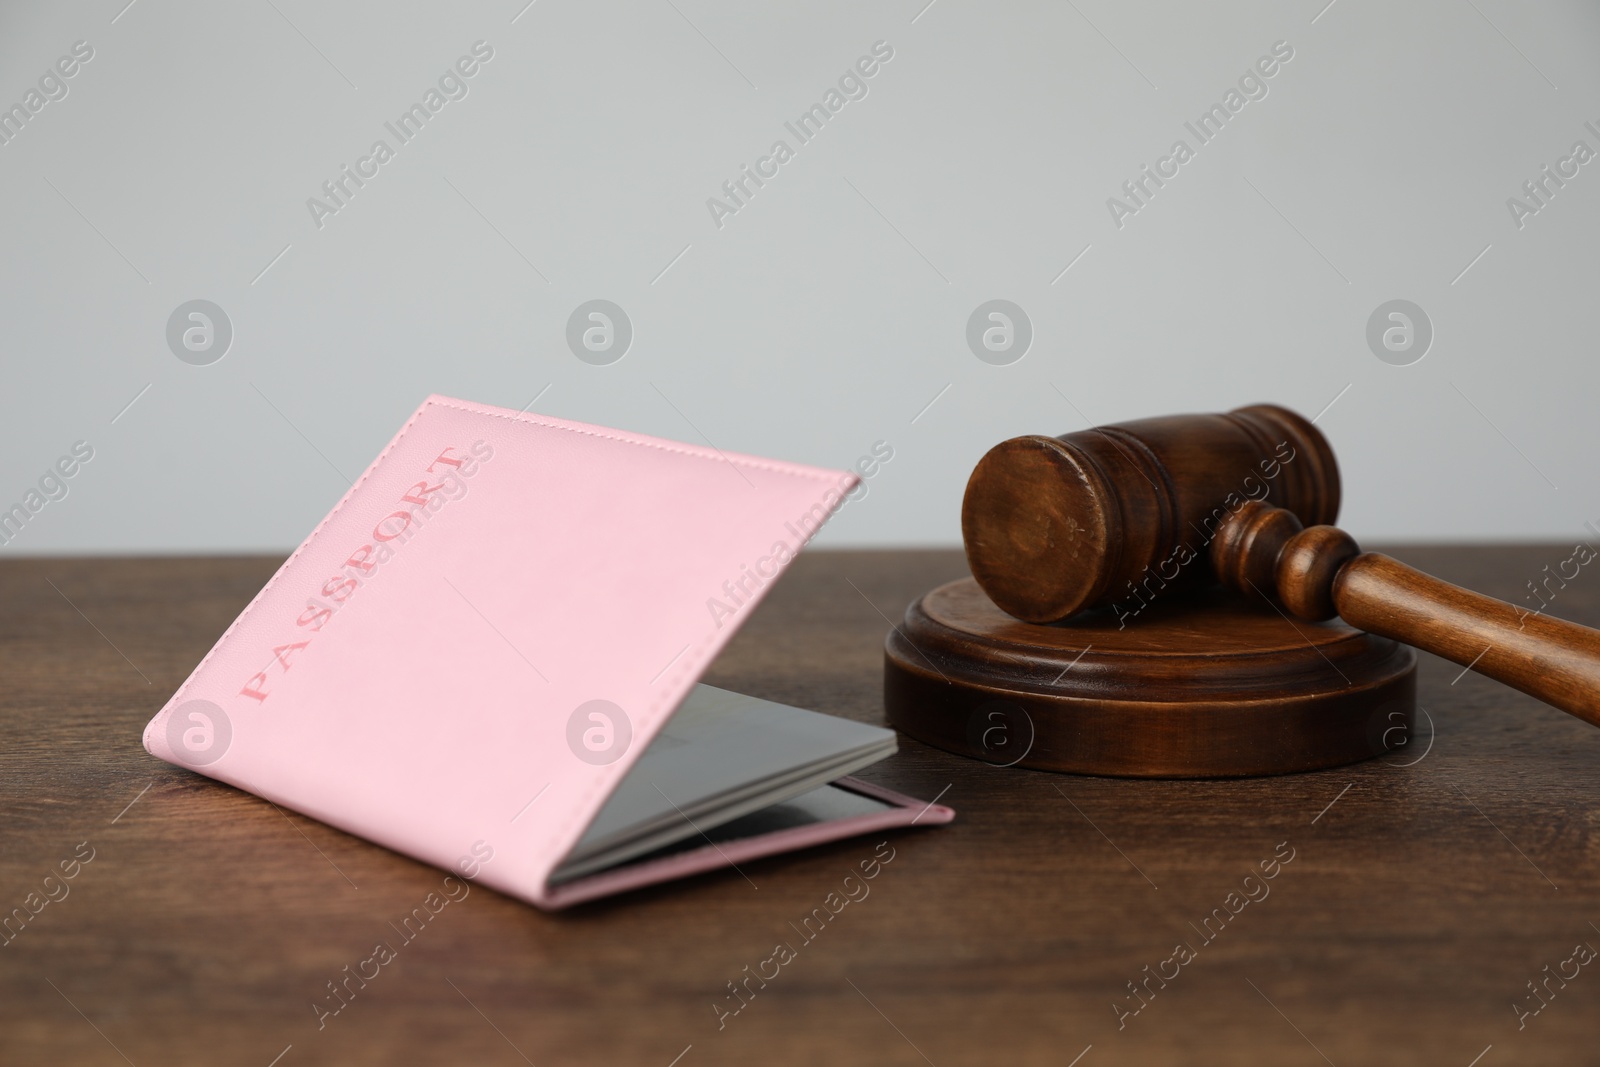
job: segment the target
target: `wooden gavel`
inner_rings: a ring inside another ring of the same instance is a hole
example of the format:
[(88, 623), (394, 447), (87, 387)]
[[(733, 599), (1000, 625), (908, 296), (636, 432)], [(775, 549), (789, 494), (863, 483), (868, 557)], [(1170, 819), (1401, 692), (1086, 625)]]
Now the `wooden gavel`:
[(1540, 615), (1441, 581), (1379, 553), (1363, 553), (1349, 535), (1330, 525), (1338, 510), (1340, 488), (1336, 461), (1326, 439), (1311, 423), (1287, 409), (1258, 404), (1225, 414), (1182, 415), (1126, 422), (1063, 435), (1016, 437), (990, 449), (972, 472), (963, 502), (962, 525), (968, 563), (976, 580), (996, 606), (1024, 621), (1049, 624), (1090, 608), (1109, 606), (1128, 619), (1169, 588), (1210, 580), (1267, 599), (1292, 616), (1312, 621), (1339, 617), (1354, 627), (1421, 648), (1502, 682), (1600, 727), (1600, 631)]

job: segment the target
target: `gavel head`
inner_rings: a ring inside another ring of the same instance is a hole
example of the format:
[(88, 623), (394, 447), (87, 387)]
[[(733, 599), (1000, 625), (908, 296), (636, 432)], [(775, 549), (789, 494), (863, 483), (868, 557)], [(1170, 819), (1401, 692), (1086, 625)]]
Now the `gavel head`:
[(1327, 440), (1308, 420), (1280, 406), (1254, 405), (1223, 414), (1179, 415), (1125, 422), (1054, 437), (1035, 435), (1012, 438), (994, 447), (979, 461), (968, 482), (962, 508), (963, 539), (969, 566), (977, 582), (998, 607), (1027, 622), (1054, 622), (1091, 607), (1144, 604), (1166, 587), (1209, 577), (1208, 546), (1226, 519), (1253, 499), (1291, 510), (1306, 526), (1333, 523), (1339, 507), (1340, 484), (1336, 461)]

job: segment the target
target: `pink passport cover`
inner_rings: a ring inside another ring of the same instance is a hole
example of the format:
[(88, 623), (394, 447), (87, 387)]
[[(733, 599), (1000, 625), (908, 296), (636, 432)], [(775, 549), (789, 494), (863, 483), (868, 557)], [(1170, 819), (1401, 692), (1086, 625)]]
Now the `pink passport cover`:
[(548, 879), (639, 755), (773, 581), (855, 483), (855, 476), (432, 396), (261, 590), (144, 731), (148, 752), (537, 905), (552, 908), (761, 856), (891, 826), (950, 821), (954, 812), (853, 780), (839, 783), (894, 805), (887, 811), (692, 849), (551, 886)]

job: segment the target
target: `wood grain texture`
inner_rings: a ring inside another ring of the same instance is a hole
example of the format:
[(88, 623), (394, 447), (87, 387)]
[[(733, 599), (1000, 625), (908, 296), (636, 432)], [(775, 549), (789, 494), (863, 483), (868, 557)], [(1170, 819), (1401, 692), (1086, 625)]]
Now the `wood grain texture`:
[[(818, 906), (877, 841), (848, 841), (707, 876), (551, 917), (482, 888), (444, 910), (320, 1033), (310, 1003), (442, 881), (440, 872), (144, 755), (140, 728), (270, 574), (276, 560), (9, 561), (0, 568), (0, 908), (10, 911), (85, 840), (95, 857), (0, 953), (0, 1063), (183, 1065), (438, 1064), (709, 1064), (1070, 1065), (1114, 1064), (1469, 1064), (1492, 1044), (1479, 1065), (1595, 1063), (1600, 1027), (1600, 971), (1588, 965), (1519, 1030), (1512, 1006), (1583, 940), (1600, 947), (1599, 735), (1591, 727), (1484, 678), (1423, 655), (1419, 700), (1437, 734), (1414, 749), (1343, 769), (1268, 779), (1172, 782), (1083, 778), (987, 766), (911, 742), (866, 777), (956, 807), (956, 824), (890, 836), (894, 861), (719, 1032), (712, 1004)], [(710, 683), (879, 723), (883, 637), (915, 596), (966, 573), (960, 552), (807, 553), (782, 580), (713, 668)], [(1390, 550), (1407, 564), (1511, 602), (1571, 546)], [(1196, 932), (1285, 841), (1295, 857), (1209, 943)], [(1114, 1007), (1185, 940), (1196, 955), (1120, 1031)], [(1551, 612), (1600, 624), (1600, 579), (1587, 571), (1561, 589)]]
[(971, 578), (941, 585), (916, 601), (886, 643), (884, 706), (889, 724), (920, 741), (992, 764), (1092, 775), (1193, 778), (1296, 773), (1353, 763), (1408, 744), (1415, 720), (1415, 653), (1407, 647), (1338, 622), (1298, 622), (1223, 588), (1168, 592), (1129, 621), (1110, 611), (1089, 611), (1052, 625), (1027, 624), (998, 609)]
[(1134, 420), (1050, 437), (1030, 434), (1000, 442), (982, 457), (968, 478), (961, 513), (964, 549), (973, 575), (993, 602), (1017, 618), (1036, 623), (1054, 622), (1093, 607), (1136, 602), (1171, 585), (1206, 584), (1205, 547), (1222, 523), (1246, 501), (1263, 500), (1288, 509), (1309, 525), (1335, 521), (1342, 488), (1334, 453), (1322, 433), (1302, 416), (1276, 405), (1252, 405), (1221, 414), (1181, 414)]

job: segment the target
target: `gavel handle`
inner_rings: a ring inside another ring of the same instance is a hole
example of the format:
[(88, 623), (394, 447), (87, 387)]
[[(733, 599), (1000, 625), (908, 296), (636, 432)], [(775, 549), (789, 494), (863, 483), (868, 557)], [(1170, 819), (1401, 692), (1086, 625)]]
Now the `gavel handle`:
[(1596, 726), (1600, 726), (1600, 631), (1516, 608), (1505, 602), (1457, 587), (1379, 553), (1363, 553), (1344, 565), (1333, 580), (1332, 599), (1339, 616), (1352, 626), (1421, 648), (1520, 690)]
[(1331, 526), (1304, 528), (1290, 512), (1252, 501), (1225, 522), (1212, 543), (1212, 561), (1225, 584), (1273, 596), (1290, 613), (1309, 620), (1328, 619), (1335, 614), (1354, 627), (1418, 647), (1492, 678), (1600, 727), (1600, 631), (1519, 608), (1499, 600), (1457, 587), (1379, 553), (1362, 553), (1350, 536)]

